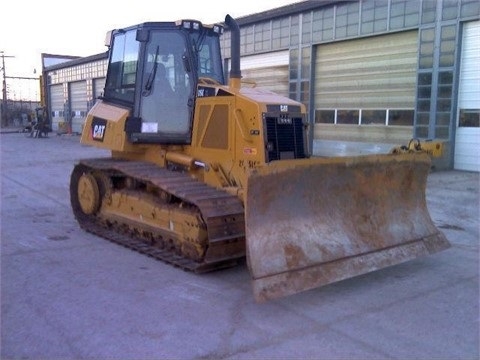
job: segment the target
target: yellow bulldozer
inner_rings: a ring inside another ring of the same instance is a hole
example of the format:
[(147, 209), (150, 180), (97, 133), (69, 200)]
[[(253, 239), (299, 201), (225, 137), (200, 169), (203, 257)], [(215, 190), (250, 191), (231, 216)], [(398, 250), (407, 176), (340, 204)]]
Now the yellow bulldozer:
[[(236, 265), (245, 259), (253, 280), (253, 293), (258, 302), (289, 295), (399, 263), (448, 248), (449, 242), (433, 223), (426, 206), (425, 189), (433, 152), (439, 147), (416, 142), (407, 147), (399, 147), (389, 154), (348, 157), (312, 157), (309, 148), (309, 126), (304, 105), (266, 90), (242, 84), (240, 66), (240, 30), (235, 20), (227, 14), (224, 24), (205, 25), (198, 21), (150, 22), (112, 31), (108, 35), (109, 59), (104, 94), (88, 113), (80, 143), (111, 150), (111, 157), (80, 160), (72, 170), (70, 188), (72, 210), (81, 227), (87, 231), (183, 269), (201, 273)], [(226, 24), (231, 34), (231, 69), (226, 83), (219, 40)]]

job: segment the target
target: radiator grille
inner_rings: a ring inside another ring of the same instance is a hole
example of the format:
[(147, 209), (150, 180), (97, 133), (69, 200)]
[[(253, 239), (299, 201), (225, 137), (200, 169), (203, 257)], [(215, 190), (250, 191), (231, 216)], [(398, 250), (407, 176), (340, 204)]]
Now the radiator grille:
[(266, 131), (266, 161), (268, 162), (276, 160), (306, 158), (306, 136), (303, 116), (292, 116), (288, 114), (280, 113), (278, 114), (265, 114), (264, 119), (264, 128)]

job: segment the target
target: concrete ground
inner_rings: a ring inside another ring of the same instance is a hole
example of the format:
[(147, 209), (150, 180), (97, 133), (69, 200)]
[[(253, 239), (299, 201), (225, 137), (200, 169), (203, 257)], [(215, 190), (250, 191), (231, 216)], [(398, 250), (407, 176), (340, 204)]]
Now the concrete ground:
[(72, 215), (69, 202), (69, 175), (77, 158), (109, 156), (105, 151), (79, 145), (79, 136), (56, 136), (40, 139), (27, 138), (24, 134), (1, 134), (1, 359), (14, 359), (318, 359), (479, 359), (479, 174), (455, 171), (435, 172), (430, 175), (427, 190), (428, 205), (434, 222), (445, 234), (452, 244), (450, 249), (437, 254), (260, 305), (254, 302), (247, 265), (203, 275), (188, 273), (81, 231)]

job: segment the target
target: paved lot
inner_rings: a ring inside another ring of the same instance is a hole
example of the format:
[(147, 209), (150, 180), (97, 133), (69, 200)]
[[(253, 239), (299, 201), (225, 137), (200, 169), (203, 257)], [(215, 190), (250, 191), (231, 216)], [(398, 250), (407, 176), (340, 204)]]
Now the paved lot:
[(69, 175), (76, 159), (108, 155), (106, 151), (80, 146), (78, 136), (51, 136), (45, 139), (26, 138), (23, 134), (1, 134), (1, 359), (199, 359), (239, 359), (268, 358), (307, 359), (479, 359), (479, 174), (453, 171), (431, 173), (427, 193), (429, 209), (436, 225), (442, 229), (453, 246), (444, 252), (345, 281), (264, 304), (256, 304), (253, 299), (246, 266), (203, 275), (187, 273), (81, 231), (71, 213), (68, 192)]

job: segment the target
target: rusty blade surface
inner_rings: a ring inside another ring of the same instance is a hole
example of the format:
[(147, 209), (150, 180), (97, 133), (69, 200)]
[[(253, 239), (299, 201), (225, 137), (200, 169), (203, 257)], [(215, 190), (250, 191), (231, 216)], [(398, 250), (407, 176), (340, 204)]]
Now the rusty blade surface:
[(248, 181), (246, 204), (246, 227), (247, 261), (253, 280), (254, 296), (259, 302), (292, 294), (376, 270), (448, 248), (450, 244), (444, 236), (433, 224), (426, 205), (425, 190), (431, 160), (424, 154), (404, 154), (400, 155), (379, 155), (342, 158), (321, 158), (273, 163), (252, 173)]

